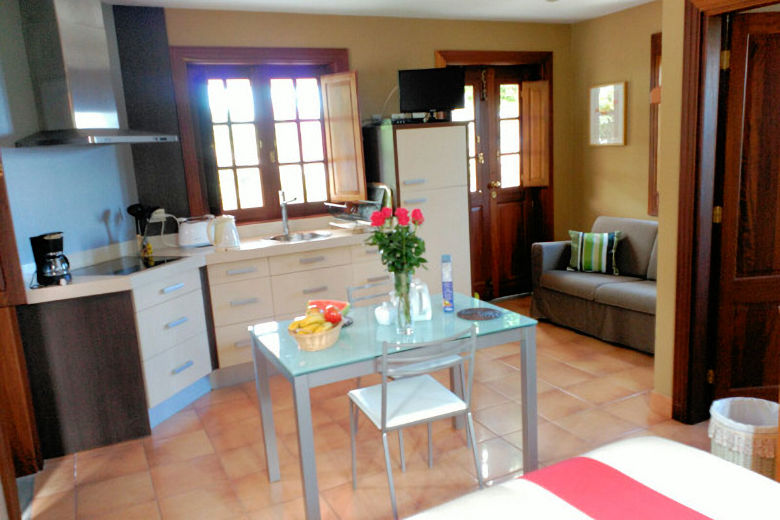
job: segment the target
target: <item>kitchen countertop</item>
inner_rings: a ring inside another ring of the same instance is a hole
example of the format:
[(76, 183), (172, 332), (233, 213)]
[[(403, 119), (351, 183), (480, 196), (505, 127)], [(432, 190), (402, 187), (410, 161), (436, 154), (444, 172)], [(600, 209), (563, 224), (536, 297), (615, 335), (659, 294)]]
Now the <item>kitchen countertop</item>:
[(354, 233), (350, 231), (329, 228), (330, 236), (303, 242), (286, 243), (270, 240), (264, 237), (250, 238), (242, 238), (240, 249), (234, 250), (216, 250), (214, 246), (194, 248), (164, 247), (155, 248), (155, 255), (185, 257), (180, 260), (127, 275), (85, 275), (73, 276), (72, 283), (64, 286), (52, 286), (26, 290), (27, 304), (34, 304), (129, 290), (151, 283), (159, 278), (173, 276), (182, 271), (208, 265), (311, 251), (329, 248), (362, 244), (370, 236), (366, 233)]

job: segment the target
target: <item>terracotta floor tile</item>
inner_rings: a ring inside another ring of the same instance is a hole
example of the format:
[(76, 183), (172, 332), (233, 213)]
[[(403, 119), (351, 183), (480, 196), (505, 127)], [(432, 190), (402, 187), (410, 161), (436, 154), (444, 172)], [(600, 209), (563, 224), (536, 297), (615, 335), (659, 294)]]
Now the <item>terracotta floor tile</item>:
[(506, 402), (510, 399), (507, 396), (494, 390), (485, 383), (475, 382), (472, 389), (472, 409), (475, 410), (492, 406)]
[(209, 483), (227, 481), (227, 476), (220, 462), (220, 458), (216, 455), (206, 455), (200, 457), (181, 462), (177, 462), (155, 466), (151, 470), (151, 476), (158, 499), (198, 489)]
[(493, 359), (478, 359), (475, 364), (474, 381), (485, 382), (506, 377), (515, 376), (519, 376), (519, 371), (515, 368), (499, 360)]
[(653, 389), (653, 367), (635, 367), (630, 369), (618, 372), (605, 376), (608, 381), (613, 382), (619, 385), (639, 392)]
[(149, 464), (152, 468), (157, 465), (184, 461), (213, 453), (214, 450), (206, 434), (202, 429), (197, 431), (163, 439), (148, 438), (144, 440), (144, 446)]
[(654, 424), (649, 429), (650, 433), (662, 437), (677, 441), (709, 452), (711, 447), (708, 435), (708, 429), (709, 421), (704, 421), (694, 425), (689, 425), (673, 420), (667, 420)]
[(265, 471), (250, 474), (231, 481), (235, 493), (243, 507), (247, 511), (254, 511), (263, 509), (299, 498), (303, 496), (300, 477), (300, 472), (297, 464), (280, 466), (281, 480), (276, 482), (270, 483)]
[(36, 475), (34, 481), (34, 496), (43, 496), (53, 494), (58, 494), (72, 490), (75, 486), (75, 455), (69, 455), (64, 457), (53, 459), (46, 459), (43, 470)]
[(551, 339), (537, 343), (537, 352), (564, 362), (583, 358), (593, 353), (593, 350), (587, 346), (573, 341), (562, 342)]
[(155, 500), (155, 495), (150, 475), (146, 470), (138, 473), (78, 486), (77, 495), (77, 518), (86, 518), (128, 507), (137, 504)]
[[(553, 423), (545, 421), (539, 424), (538, 429), (538, 439), (539, 459), (540, 463), (554, 460), (558, 460), (581, 454), (591, 449), (592, 445)], [(522, 436), (520, 432), (516, 432), (503, 437), (508, 441), (518, 448), (522, 448)]]
[(106, 513), (95, 517), (91, 517), (91, 520), (158, 520), (161, 518), (159, 508), (157, 501), (151, 501), (139, 504)]
[(546, 355), (540, 354), (537, 360), (538, 377), (558, 387), (563, 388), (587, 380), (592, 379), (594, 375), (564, 363)]
[(144, 447), (140, 441), (111, 446), (77, 454), (76, 463), (76, 480), (78, 485), (112, 478), (145, 470), (148, 468)]
[(598, 445), (604, 444), (621, 436), (641, 428), (636, 425), (619, 418), (599, 409), (591, 409), (573, 415), (569, 415), (553, 422), (576, 436), (588, 442)]
[(184, 410), (176, 414), (172, 417), (166, 420), (157, 426), (152, 431), (152, 436), (156, 438), (165, 438), (195, 431), (204, 428), (195, 410)]
[(519, 353), (521, 348), (519, 342), (512, 342), (478, 350), (477, 355), (478, 359), (497, 359)]
[[(513, 401), (520, 402), (522, 395), (522, 379), (519, 373), (505, 377), (491, 380), (484, 383), (489, 388), (498, 392)], [(537, 393), (539, 394), (551, 390), (553, 387), (547, 382), (541, 379), (537, 378)]]
[(649, 391), (641, 394), (604, 405), (602, 409), (614, 415), (639, 426), (644, 427), (648, 427), (660, 422), (667, 420), (667, 418), (651, 410), (649, 403), (650, 397)]
[(192, 407), (197, 410), (207, 408), (213, 405), (224, 403), (228, 401), (247, 398), (247, 394), (243, 390), (241, 386), (238, 385), (216, 389), (206, 394), (193, 403)]
[(72, 488), (67, 491), (56, 493), (50, 493), (42, 495), (36, 495), (32, 502), (32, 520), (71, 520), (75, 519), (76, 506), (75, 505), (75, 490)]
[(508, 402), (496, 406), (479, 410), (473, 412), (474, 419), (492, 431), (499, 435), (504, 435), (522, 429), (522, 409), (519, 404), (512, 402)]
[(538, 409), (539, 415), (549, 420), (557, 419), (577, 413), (592, 407), (591, 404), (560, 390), (555, 389), (538, 395)]
[(163, 520), (188, 520), (197, 519), (220, 520), (229, 520), (241, 518), (244, 512), (236, 495), (227, 482), (218, 482), (207, 487), (194, 490), (162, 499), (159, 502)]
[(522, 451), (518, 448), (500, 437), (478, 444), (479, 467), (481, 468), (483, 481), (491, 481), (522, 470)]
[(219, 459), (224, 470), (228, 478), (233, 479), (237, 479), (246, 475), (259, 472), (265, 470), (266, 466), (264, 453), (260, 450), (256, 450), (253, 446), (247, 445), (235, 449), (219, 452)]
[[(208, 432), (208, 436), (215, 450), (219, 452), (230, 450), (240, 447), (250, 445), (263, 440), (262, 429), (262, 424), (259, 413), (257, 415), (231, 424), (216, 431)], [(274, 414), (276, 417), (276, 410)]]
[[(248, 513), (248, 518), (252, 520), (306, 520), (304, 500), (300, 498), (291, 501), (276, 505), (254, 512)], [(334, 511), (325, 499), (320, 497), (320, 513), (322, 520), (339, 520), (339, 516)]]
[(231, 425), (237, 422), (260, 415), (256, 403), (251, 400), (241, 391), (241, 397), (227, 401), (216, 406), (211, 406), (197, 409), (198, 416), (207, 432), (212, 432), (223, 431)]
[(596, 378), (573, 385), (566, 388), (566, 391), (580, 398), (595, 404), (602, 404), (633, 395), (636, 391), (625, 388), (611, 381), (601, 378)]
[(578, 359), (567, 361), (567, 364), (583, 371), (599, 376), (603, 376), (612, 373), (633, 368), (633, 365), (615, 358), (609, 355), (594, 353)]

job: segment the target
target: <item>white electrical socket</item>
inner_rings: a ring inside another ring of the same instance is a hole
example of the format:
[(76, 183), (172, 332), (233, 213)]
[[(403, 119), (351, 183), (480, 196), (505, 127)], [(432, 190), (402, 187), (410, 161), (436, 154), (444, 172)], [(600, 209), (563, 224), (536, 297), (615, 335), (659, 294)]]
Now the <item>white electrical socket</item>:
[(165, 210), (160, 208), (153, 211), (149, 219), (149, 223), (160, 223), (165, 221), (167, 216)]

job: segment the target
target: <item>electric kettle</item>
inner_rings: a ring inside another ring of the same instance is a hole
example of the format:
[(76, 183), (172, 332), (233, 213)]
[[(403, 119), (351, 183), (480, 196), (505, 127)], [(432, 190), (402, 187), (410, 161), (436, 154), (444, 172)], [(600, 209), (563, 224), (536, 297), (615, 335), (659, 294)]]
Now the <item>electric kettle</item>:
[(239, 249), (240, 245), (240, 240), (236, 225), (234, 216), (230, 215), (223, 215), (217, 217), (210, 223), (208, 228), (209, 238), (217, 250)]
[(413, 321), (424, 321), (431, 320), (432, 316), (431, 300), (428, 285), (418, 278), (413, 278), (410, 287), (410, 303), (412, 318)]

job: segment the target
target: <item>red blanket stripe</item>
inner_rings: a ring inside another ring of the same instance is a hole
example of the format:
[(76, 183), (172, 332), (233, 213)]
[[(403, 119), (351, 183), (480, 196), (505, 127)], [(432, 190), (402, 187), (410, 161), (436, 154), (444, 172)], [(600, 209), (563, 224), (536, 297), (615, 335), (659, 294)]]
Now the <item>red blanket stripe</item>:
[(585, 457), (576, 457), (530, 473), (522, 477), (548, 490), (595, 520), (703, 520), (709, 518), (680, 503), (665, 496), (609, 466), (596, 460)]

